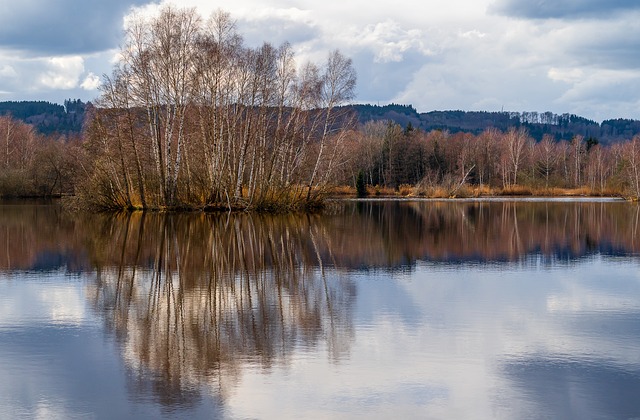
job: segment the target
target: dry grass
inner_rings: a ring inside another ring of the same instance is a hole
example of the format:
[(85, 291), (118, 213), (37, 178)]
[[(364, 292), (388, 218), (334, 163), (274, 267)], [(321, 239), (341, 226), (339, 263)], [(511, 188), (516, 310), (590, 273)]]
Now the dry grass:
[(426, 187), (418, 187), (414, 188), (412, 196), (428, 198), (450, 198), (450, 194), (449, 190), (443, 187), (439, 186), (430, 186)]
[[(367, 185), (368, 197), (412, 197), (441, 199), (456, 198), (473, 198), (502, 196), (523, 197), (527, 196), (542, 197), (610, 197), (623, 196), (620, 192), (614, 189), (596, 190), (586, 186), (577, 188), (541, 187), (534, 187), (523, 185), (514, 185), (503, 188), (496, 188), (485, 185), (463, 185), (454, 192), (444, 186), (415, 186), (404, 184), (395, 189), (378, 185), (373, 186)], [(334, 187), (331, 191), (331, 195), (338, 197), (356, 197), (356, 188), (346, 185)]]
[(416, 188), (410, 185), (404, 184), (399, 186), (398, 190), (398, 194), (404, 197), (411, 196), (415, 196), (416, 194)]
[(356, 188), (348, 185), (342, 185), (340, 186), (336, 186), (331, 189), (330, 193), (335, 196), (355, 196), (357, 193)]
[(369, 196), (377, 197), (382, 196), (386, 197), (389, 196), (395, 196), (396, 192), (392, 188), (380, 186), (381, 185), (370, 186), (372, 185), (367, 185), (367, 191)]
[(498, 192), (498, 195), (505, 196), (530, 196), (534, 195), (532, 190), (528, 187), (519, 185), (512, 185), (504, 188)]
[(477, 186), (469, 187), (471, 186), (466, 186), (464, 187), (470, 188), (471, 192), (469, 196), (470, 197), (476, 198), (483, 197), (489, 197), (496, 196), (498, 192), (494, 189), (486, 185), (482, 185), (481, 186)]
[(531, 191), (534, 196), (547, 197), (603, 197), (620, 196), (620, 192), (610, 189), (600, 190), (596, 190), (586, 186), (575, 188), (562, 188), (558, 187), (540, 188), (535, 188)]
[(538, 188), (534, 189), (533, 193), (537, 196), (550, 197), (575, 196), (587, 196), (592, 195), (590, 189), (585, 187), (579, 188), (567, 188), (551, 187), (549, 188)]
[(601, 192), (593, 190), (589, 187), (585, 186), (576, 188), (544, 187), (533, 187), (518, 185), (514, 185), (502, 189), (497, 192), (497, 195), (506, 196), (525, 196), (548, 197), (587, 197), (611, 195), (616, 195), (605, 192)]

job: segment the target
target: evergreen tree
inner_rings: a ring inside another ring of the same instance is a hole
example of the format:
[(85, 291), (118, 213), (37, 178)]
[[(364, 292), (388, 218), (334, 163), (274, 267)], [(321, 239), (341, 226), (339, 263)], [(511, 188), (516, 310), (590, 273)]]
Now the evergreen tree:
[(356, 183), (357, 196), (360, 197), (365, 197), (368, 195), (365, 182), (365, 178), (364, 174), (362, 170), (360, 170), (357, 176)]

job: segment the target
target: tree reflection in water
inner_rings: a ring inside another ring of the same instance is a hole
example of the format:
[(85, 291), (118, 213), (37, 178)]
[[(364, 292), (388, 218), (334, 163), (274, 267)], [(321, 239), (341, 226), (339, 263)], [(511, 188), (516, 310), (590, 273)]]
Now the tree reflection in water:
[(202, 396), (203, 389), (222, 405), (246, 369), (265, 369), (289, 365), (300, 352), (325, 352), (336, 363), (349, 356), (358, 326), (355, 319), (356, 289), (353, 271), (411, 269), (421, 261), (449, 264), (491, 262), (495, 268), (512, 264), (569, 263), (586, 255), (640, 255), (640, 206), (623, 202), (485, 202), (364, 202), (347, 204), (331, 214), (278, 216), (189, 214), (70, 215), (55, 206), (0, 206), (0, 243), (7, 244), (0, 256), (0, 272), (54, 270), (93, 273), (96, 281), (88, 281), (88, 298), (118, 342), (131, 377), (132, 395), (143, 399), (151, 395), (167, 408), (192, 404)]
[(256, 366), (267, 370), (275, 365), (288, 363), (294, 349), (314, 348), (326, 344), (329, 357), (336, 361), (347, 354), (353, 338), (352, 313), (355, 289), (348, 278), (325, 274), (320, 248), (326, 249), (328, 239), (317, 217), (229, 215), (169, 215), (137, 213), (103, 218), (99, 233), (91, 246), (97, 280), (88, 294), (122, 347), (127, 366), (136, 374), (137, 393), (151, 389), (159, 400), (167, 405), (187, 403), (198, 396), (193, 391), (203, 387), (210, 388), (214, 397), (223, 400), (245, 367)]
[(546, 261), (570, 261), (591, 254), (599, 253), (607, 255), (640, 254), (640, 206), (622, 201), (609, 202), (543, 201), (448, 201), (367, 202), (353, 204), (351, 212), (347, 217), (335, 217), (330, 220), (331, 254), (339, 267), (387, 269), (412, 266), (418, 261), (430, 261), (454, 264), (468, 262), (516, 262), (527, 264), (530, 259)]
[[(578, 258), (591, 253), (640, 255), (640, 205), (623, 202), (543, 202), (417, 201), (412, 202), (364, 202), (346, 205), (334, 214), (322, 216), (253, 216), (173, 215), (163, 222), (160, 215), (139, 215), (95, 218), (67, 214), (55, 206), (0, 206), (0, 243), (7, 244), (0, 256), (0, 270), (26, 270), (57, 269), (61, 265), (74, 272), (91, 270), (95, 264), (103, 270), (124, 264), (128, 270), (153, 269), (161, 261), (174, 271), (177, 261), (166, 261), (168, 254), (189, 259), (178, 267), (190, 275), (180, 279), (188, 286), (201, 286), (202, 269), (209, 267), (217, 274), (222, 270), (246, 272), (258, 268), (266, 268), (281, 276), (293, 266), (297, 274), (320, 268), (320, 262), (343, 269), (377, 268), (384, 269), (411, 265), (420, 260), (443, 262), (490, 261), (522, 261), (535, 254), (552, 259)], [(160, 232), (168, 229), (176, 232), (169, 238)], [(171, 247), (176, 244), (183, 248), (178, 255)], [(281, 255), (283, 250), (292, 255)]]

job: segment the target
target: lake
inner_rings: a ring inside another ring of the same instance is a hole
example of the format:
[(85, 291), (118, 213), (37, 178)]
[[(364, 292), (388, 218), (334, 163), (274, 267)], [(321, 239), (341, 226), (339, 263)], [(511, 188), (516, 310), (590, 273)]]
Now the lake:
[(293, 215), (209, 214), (68, 214), (56, 204), (0, 204), (0, 418), (72, 419), (77, 418), (246, 418), (615, 419), (640, 417), (640, 206), (626, 202), (606, 200), (472, 200), (468, 201), (369, 201), (338, 203), (324, 214)]

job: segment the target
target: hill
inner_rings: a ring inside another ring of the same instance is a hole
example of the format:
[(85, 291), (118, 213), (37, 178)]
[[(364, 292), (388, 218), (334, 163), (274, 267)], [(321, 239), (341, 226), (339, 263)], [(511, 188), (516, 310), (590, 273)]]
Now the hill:
[[(570, 140), (578, 134), (586, 138), (594, 138), (604, 144), (627, 140), (640, 133), (640, 120), (616, 119), (606, 120), (601, 123), (571, 114), (554, 114), (550, 112), (496, 112), (451, 110), (420, 113), (411, 105), (390, 104), (382, 106), (366, 104), (358, 104), (345, 107), (356, 113), (359, 122), (363, 124), (369, 121), (392, 121), (404, 127), (410, 125), (425, 131), (438, 130), (447, 130), (452, 133), (467, 132), (478, 134), (490, 127), (505, 131), (512, 127), (525, 127), (533, 138), (539, 141), (547, 133), (557, 140)], [(91, 104), (69, 99), (61, 105), (43, 101), (17, 101), (0, 102), (0, 115), (9, 115), (33, 125), (41, 134), (76, 134), (81, 132), (84, 122), (86, 111)]]
[(357, 113), (359, 122), (363, 124), (369, 121), (392, 121), (404, 127), (410, 124), (415, 128), (419, 128), (425, 131), (438, 130), (447, 130), (453, 133), (458, 132), (469, 132), (477, 135), (488, 128), (494, 128), (505, 131), (512, 127), (525, 127), (533, 138), (539, 141), (547, 133), (557, 140), (571, 140), (575, 135), (580, 135), (586, 138), (594, 138), (603, 143), (610, 143), (629, 139), (640, 133), (640, 120), (620, 119), (605, 120), (601, 123), (571, 114), (556, 114), (549, 112), (540, 113), (536, 112), (498, 112), (476, 111), (433, 111), (419, 114), (413, 106), (393, 104), (383, 106), (363, 104), (350, 106)]
[(64, 106), (44, 101), (14, 101), (0, 102), (0, 115), (8, 115), (32, 125), (39, 132), (46, 135), (51, 134), (76, 134), (81, 132), (84, 123), (85, 113), (88, 104), (78, 100), (73, 100), (69, 99), (64, 102)]

